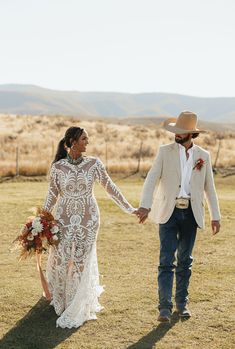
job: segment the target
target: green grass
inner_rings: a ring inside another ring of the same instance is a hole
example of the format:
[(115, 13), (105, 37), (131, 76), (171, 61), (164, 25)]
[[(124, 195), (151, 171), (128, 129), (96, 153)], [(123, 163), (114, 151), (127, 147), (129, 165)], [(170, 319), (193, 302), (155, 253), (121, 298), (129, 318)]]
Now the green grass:
[[(190, 289), (190, 308), (194, 316), (189, 321), (182, 321), (174, 314), (170, 325), (160, 324), (156, 322), (157, 314), (156, 308), (157, 302), (157, 268), (159, 244), (156, 226), (149, 222), (143, 225), (137, 225), (135, 217), (124, 214), (106, 195), (103, 188), (97, 187), (96, 193), (101, 211), (101, 227), (98, 239), (98, 254), (101, 283), (106, 285), (106, 290), (100, 300), (105, 309), (98, 316), (98, 321), (90, 321), (77, 330), (55, 328), (56, 316), (52, 308), (41, 296), (41, 289), (34, 259), (18, 263), (15, 254), (8, 252), (11, 242), (18, 232), (20, 224), (24, 223), (31, 207), (42, 204), (47, 190), (47, 182), (13, 182), (0, 184), (1, 240), (0, 248), (1, 254), (0, 290), (1, 296), (1, 338), (0, 349), (50, 349), (54, 348), (67, 349), (125, 349), (145, 349), (149, 348), (180, 349), (209, 349), (231, 349), (235, 347), (235, 289), (234, 274), (235, 256), (234, 252), (235, 240), (235, 177), (229, 177), (224, 179), (218, 178), (217, 185), (223, 217), (221, 233), (212, 238), (207, 214), (208, 229), (199, 232), (194, 252), (194, 263)], [(137, 207), (143, 181), (137, 178), (116, 182), (133, 205)]]

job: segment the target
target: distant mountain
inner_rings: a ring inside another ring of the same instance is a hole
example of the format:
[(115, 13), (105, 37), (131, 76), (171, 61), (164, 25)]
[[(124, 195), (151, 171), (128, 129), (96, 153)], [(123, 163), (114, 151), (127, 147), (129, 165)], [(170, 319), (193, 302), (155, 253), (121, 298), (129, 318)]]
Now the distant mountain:
[(0, 113), (28, 114), (37, 115), (48, 114), (62, 114), (71, 115), (79, 117), (100, 118), (136, 118), (140, 119), (168, 116), (176, 116), (183, 110), (191, 110), (196, 112), (201, 120), (213, 122), (218, 122), (235, 123), (235, 97), (207, 98), (195, 97), (183, 95), (166, 93), (141, 93), (137, 94), (108, 92), (90, 92), (68, 91), (60, 91), (47, 89), (31, 85), (0, 85)]
[[(222, 132), (229, 131), (233, 133), (235, 132), (235, 123), (232, 119), (232, 122), (212, 122), (200, 119), (198, 125), (200, 129), (208, 130), (216, 132)], [(167, 117), (129, 117), (127, 118), (123, 118), (118, 120), (118, 124), (137, 125), (146, 125), (144, 126), (156, 125), (160, 126), (166, 118)], [(115, 123), (117, 119), (113, 118), (109, 118), (109, 122)]]

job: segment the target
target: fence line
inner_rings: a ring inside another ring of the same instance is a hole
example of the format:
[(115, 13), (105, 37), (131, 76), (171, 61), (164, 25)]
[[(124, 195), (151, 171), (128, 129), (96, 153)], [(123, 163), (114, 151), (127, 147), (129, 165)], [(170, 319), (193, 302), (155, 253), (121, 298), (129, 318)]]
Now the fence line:
[[(19, 145), (17, 145), (15, 151), (15, 176), (19, 176), (20, 174), (20, 149)], [(141, 140), (138, 153), (137, 154), (137, 162), (136, 171), (135, 169), (134, 173), (139, 173), (141, 164), (141, 160), (143, 160), (143, 140)], [(104, 148), (105, 165), (108, 172), (109, 162), (108, 143), (108, 142), (109, 141), (105, 140), (105, 150)], [(53, 141), (51, 143), (51, 157), (54, 158), (55, 154), (55, 145)]]

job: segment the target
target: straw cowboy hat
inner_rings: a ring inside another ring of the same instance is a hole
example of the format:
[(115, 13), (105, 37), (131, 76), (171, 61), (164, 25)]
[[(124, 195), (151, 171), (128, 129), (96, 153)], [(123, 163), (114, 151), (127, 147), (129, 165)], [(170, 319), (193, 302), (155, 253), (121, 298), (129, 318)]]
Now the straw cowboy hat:
[(207, 132), (205, 130), (201, 130), (197, 128), (197, 116), (195, 113), (188, 111), (182, 111), (178, 117), (179, 118), (170, 118), (164, 121), (163, 126), (165, 129), (171, 132), (176, 134), (193, 133), (203, 133)]

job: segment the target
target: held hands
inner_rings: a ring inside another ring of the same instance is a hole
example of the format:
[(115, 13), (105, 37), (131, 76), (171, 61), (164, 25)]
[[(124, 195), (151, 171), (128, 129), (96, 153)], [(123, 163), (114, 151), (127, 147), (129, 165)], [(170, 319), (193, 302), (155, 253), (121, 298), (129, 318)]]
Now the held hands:
[(212, 230), (212, 234), (215, 235), (220, 231), (220, 221), (212, 220), (211, 223)]
[(148, 209), (141, 207), (139, 209), (138, 207), (138, 211), (137, 209), (134, 213), (139, 219), (139, 223), (144, 223), (145, 221), (148, 217), (148, 215), (151, 209)]

